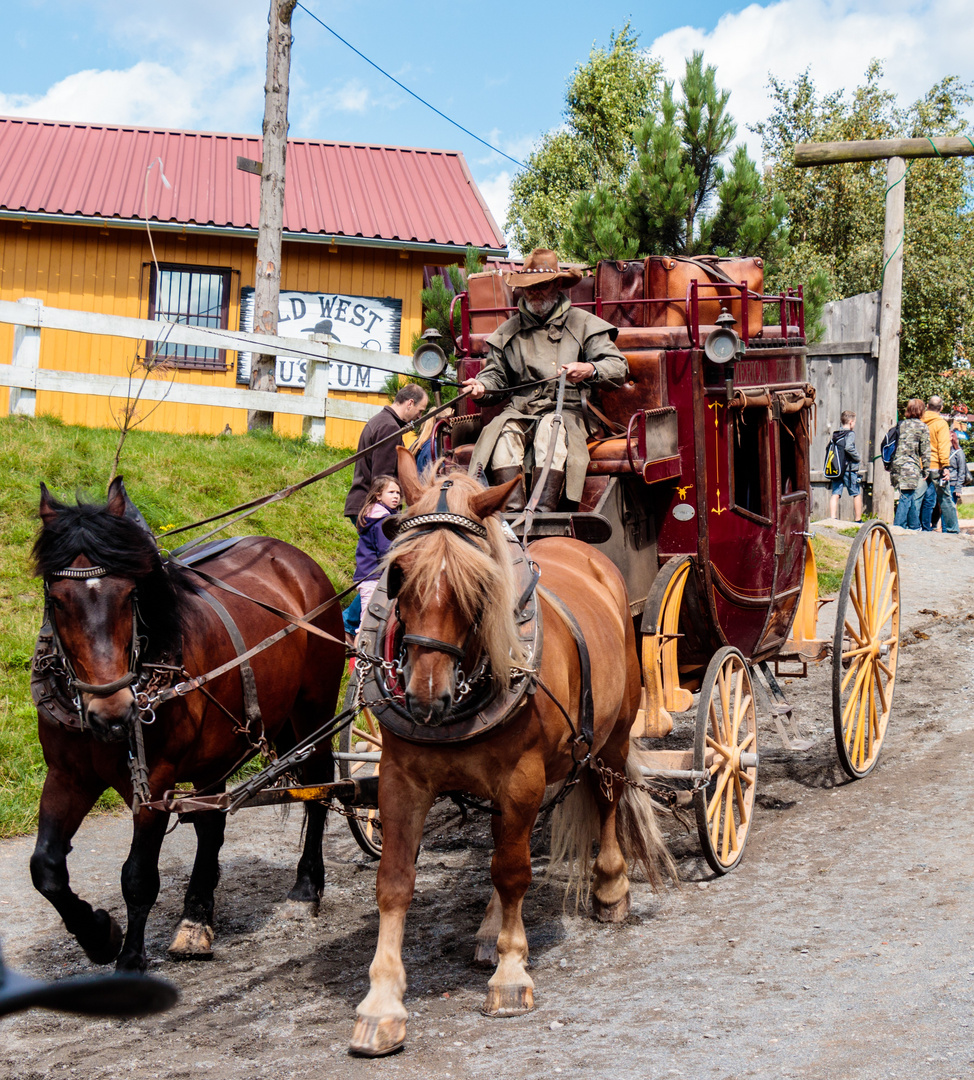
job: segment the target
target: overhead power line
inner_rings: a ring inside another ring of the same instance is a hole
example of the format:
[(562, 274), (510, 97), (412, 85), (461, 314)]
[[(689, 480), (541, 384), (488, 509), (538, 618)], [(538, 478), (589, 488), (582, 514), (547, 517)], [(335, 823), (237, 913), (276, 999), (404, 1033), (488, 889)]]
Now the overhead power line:
[(298, 0), (295, 6), (301, 9), (353, 52), (415, 99), (452, 125), (489, 149), (521, 168), (526, 168), (525, 164), (505, 153), (448, 116), (429, 102), (410, 89), (351, 44)]

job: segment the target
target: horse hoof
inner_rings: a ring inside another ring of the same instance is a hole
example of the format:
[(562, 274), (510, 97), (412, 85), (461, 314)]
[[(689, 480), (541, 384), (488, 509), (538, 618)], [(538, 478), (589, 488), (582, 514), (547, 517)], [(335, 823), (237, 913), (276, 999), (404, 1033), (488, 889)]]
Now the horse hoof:
[(493, 969), (497, 967), (498, 957), (496, 939), (492, 941), (476, 941), (473, 962), (475, 966)]
[(94, 913), (100, 932), (97, 936), (101, 938), (102, 944), (79, 942), (87, 956), (94, 964), (107, 965), (115, 961), (121, 951), (124, 937), (121, 927), (106, 911), (100, 909)]
[(320, 904), (318, 900), (309, 901), (289, 899), (279, 905), (278, 913), (283, 920), (305, 921), (319, 917)]
[(597, 921), (605, 923), (621, 923), (626, 919), (631, 909), (631, 897), (628, 891), (621, 899), (613, 904), (602, 904), (593, 895), (593, 912)]
[(491, 1017), (504, 1017), (522, 1015), (534, 1009), (533, 992), (530, 987), (513, 985), (511, 986), (489, 986), (487, 996), (482, 1011), (484, 1015)]
[(391, 1054), (401, 1049), (405, 1045), (406, 1031), (406, 1019), (391, 1017), (382, 1018), (358, 1016), (349, 1049), (353, 1055), (368, 1057), (378, 1057)]
[(211, 927), (184, 918), (179, 925), (175, 936), (168, 950), (170, 959), (178, 961), (189, 960), (211, 960), (213, 956), (212, 945), (214, 938), (214, 932)]

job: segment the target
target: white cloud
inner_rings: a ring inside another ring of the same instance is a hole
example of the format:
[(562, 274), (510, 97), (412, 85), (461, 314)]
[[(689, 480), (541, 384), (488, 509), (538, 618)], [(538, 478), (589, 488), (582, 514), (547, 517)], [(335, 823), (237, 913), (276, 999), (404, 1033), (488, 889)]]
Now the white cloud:
[(356, 82), (352, 82), (339, 90), (333, 97), (333, 108), (338, 111), (355, 112), (364, 112), (370, 103), (370, 94), (367, 88)]
[(738, 123), (738, 141), (746, 141), (753, 157), (760, 157), (760, 139), (746, 131), (747, 125), (766, 119), (770, 111), (768, 75), (790, 82), (807, 68), (820, 94), (857, 87), (871, 58), (883, 60), (886, 87), (896, 93), (902, 106), (911, 103), (947, 74), (968, 75), (974, 44), (974, 25), (966, 0), (888, 0), (859, 0), (853, 4), (841, 0), (784, 0), (764, 6), (754, 3), (737, 13), (723, 15), (712, 32), (686, 25), (660, 36), (648, 48), (663, 61), (668, 79), (680, 80), (686, 59), (694, 50), (704, 50), (705, 61), (717, 67), (719, 87), (731, 91), (730, 109)]
[(141, 62), (126, 70), (88, 70), (75, 73), (55, 84), (39, 97), (0, 94), (0, 113), (49, 119), (178, 127), (191, 126), (196, 112), (190, 88), (183, 78), (168, 68), (151, 62)]
[(507, 216), (512, 176), (511, 172), (505, 170), (498, 173), (480, 178), (475, 182), (497, 224), (502, 230)]

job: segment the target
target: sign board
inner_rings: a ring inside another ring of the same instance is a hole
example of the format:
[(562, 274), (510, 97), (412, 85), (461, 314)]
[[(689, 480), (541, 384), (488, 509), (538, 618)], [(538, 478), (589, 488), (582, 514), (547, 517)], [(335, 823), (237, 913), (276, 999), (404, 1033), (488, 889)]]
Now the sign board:
[[(314, 334), (329, 334), (340, 344), (399, 354), (402, 301), (398, 299), (365, 297), (346, 294), (282, 291), (280, 295), (278, 335), (297, 338)], [(329, 365), (329, 390), (366, 393), (380, 393), (390, 372), (366, 366), (333, 361)], [(277, 386), (303, 388), (306, 380), (307, 361), (278, 356), (276, 363)], [(241, 288), (240, 330), (253, 331), (254, 288)], [(238, 354), (237, 383), (249, 384), (252, 354), (242, 352)]]

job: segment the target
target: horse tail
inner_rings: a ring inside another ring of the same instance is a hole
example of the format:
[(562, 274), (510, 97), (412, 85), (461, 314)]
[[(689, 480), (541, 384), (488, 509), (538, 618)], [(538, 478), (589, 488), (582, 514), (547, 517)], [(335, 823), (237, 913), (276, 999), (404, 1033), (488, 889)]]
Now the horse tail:
[(573, 893), (575, 913), (588, 904), (590, 894), (593, 862), (593, 843), (598, 840), (600, 832), (600, 820), (591, 784), (583, 781), (575, 783), (567, 797), (552, 810), (548, 868), (544, 876), (545, 881), (551, 880), (563, 865), (567, 872), (565, 884), (565, 907)]
[[(630, 863), (634, 863), (640, 867), (655, 892), (662, 887), (667, 877), (675, 883), (679, 882), (677, 869), (663, 836), (651, 796), (642, 786), (634, 787), (628, 784), (624, 786), (617, 818), (617, 835), (624, 855)], [(626, 763), (626, 778), (641, 786), (644, 782), (639, 765), (649, 761), (649, 754), (631, 743)]]
[[(543, 880), (550, 880), (563, 865), (566, 869), (565, 898), (566, 904), (573, 895), (575, 912), (589, 902), (593, 867), (593, 845), (600, 837), (600, 817), (594, 794), (594, 783), (599, 782), (593, 773), (591, 783), (582, 782), (575, 785), (566, 799), (552, 811), (549, 864)], [(647, 753), (630, 744), (626, 765), (627, 779), (640, 786), (623, 785), (616, 817), (616, 832), (622, 852), (628, 863), (639, 867), (654, 891), (661, 889), (667, 877), (679, 884), (678, 872), (661, 831), (651, 796), (642, 786), (641, 762), (648, 759)]]

